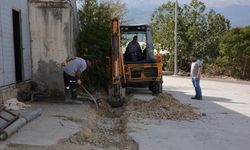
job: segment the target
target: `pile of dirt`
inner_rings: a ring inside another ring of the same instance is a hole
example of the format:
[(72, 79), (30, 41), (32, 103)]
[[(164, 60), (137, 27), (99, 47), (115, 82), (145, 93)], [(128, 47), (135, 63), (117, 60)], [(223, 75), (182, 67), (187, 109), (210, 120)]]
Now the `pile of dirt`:
[[(86, 120), (77, 120), (73, 118), (67, 118), (67, 119), (81, 124), (81, 131), (67, 139), (60, 141), (58, 144), (44, 148), (48, 150), (56, 150), (91, 149), (96, 149), (101, 150), (105, 149), (118, 150), (137, 150), (138, 146), (136, 142), (128, 135), (127, 126), (128, 119), (135, 118), (134, 122), (141, 119), (151, 119), (174, 120), (192, 120), (197, 119), (201, 117), (201, 115), (194, 112), (194, 108), (190, 106), (183, 104), (179, 101), (174, 98), (170, 95), (164, 94), (160, 94), (153, 99), (149, 101), (144, 101), (136, 99), (128, 98), (124, 106), (119, 108), (113, 108), (107, 103), (108, 97), (102, 97), (98, 102), (99, 109), (97, 111), (94, 104), (93, 107), (88, 113), (89, 114)], [(27, 147), (19, 148), (12, 147), (12, 150), (19, 149), (32, 150), (39, 150), (43, 147), (32, 147), (28, 149)]]
[(66, 140), (67, 141), (63, 143), (65, 144), (69, 144), (80, 145), (89, 145), (98, 147), (103, 148), (107, 148), (111, 145), (113, 145), (113, 142), (108, 133), (102, 132), (101, 132), (97, 129), (95, 127), (91, 128), (92, 127), (88, 127), (84, 126), (86, 127), (82, 127), (81, 131), (75, 135)]
[(113, 108), (107, 103), (108, 97), (102, 97), (98, 102), (99, 109), (96, 112), (96, 118), (92, 118), (90, 122), (83, 122), (81, 131), (67, 140), (67, 144), (84, 145), (89, 144), (97, 147), (106, 148), (114, 147), (120, 149), (136, 149), (137, 145), (127, 134), (127, 122), (130, 117), (134, 118), (135, 116), (136, 120), (145, 119), (151, 119), (174, 120), (193, 120), (198, 119), (202, 116), (194, 112), (194, 108), (188, 105), (182, 104), (181, 102), (170, 95), (166, 94), (160, 94), (153, 99), (149, 101), (144, 101), (136, 99), (127, 99), (125, 105), (119, 108)]
[(166, 94), (160, 94), (153, 99), (149, 101), (144, 101), (136, 99), (127, 99), (125, 105), (119, 108), (113, 108), (108, 104), (107, 99), (109, 97), (104, 97), (98, 101), (99, 109), (95, 111), (97, 115), (95, 119), (91, 118), (91, 122), (83, 122), (81, 131), (67, 140), (67, 144), (84, 145), (89, 144), (98, 147), (107, 149), (111, 147), (121, 149), (137, 149), (136, 143), (128, 136), (127, 131), (127, 122), (129, 117), (136, 117), (137, 120), (144, 119), (151, 119), (174, 120), (193, 120), (198, 119), (202, 116), (194, 112), (194, 108), (188, 105), (182, 104), (181, 102), (170, 95)]
[(133, 140), (133, 139), (129, 137), (126, 130), (127, 122), (127, 115), (123, 114), (125, 110), (124, 107), (116, 108), (112, 108), (108, 103), (106, 98), (103, 98), (98, 100), (98, 105), (99, 109), (94, 113), (97, 113), (95, 117), (82, 122), (81, 125), (81, 131), (77, 133), (77, 134), (62, 142), (62, 144), (67, 145), (71, 144), (76, 145), (89, 145), (105, 149), (114, 149), (130, 150), (134, 150), (138, 148), (137, 144)]
[[(126, 108), (126, 105), (121, 106), (123, 107), (114, 108), (109, 105), (108, 101), (108, 97), (103, 97), (102, 99), (98, 100), (98, 108), (99, 108), (97, 112), (98, 115), (102, 117), (116, 118), (119, 117), (123, 116)], [(128, 99), (125, 100), (126, 102), (130, 100)]]
[(186, 105), (182, 103), (181, 102), (170, 95), (166, 94), (159, 94), (158, 96), (153, 99), (149, 101), (144, 101), (136, 99), (133, 99), (129, 101), (126, 107), (126, 111), (130, 114), (129, 115), (140, 118), (160, 119), (167, 120), (195, 120), (200, 118), (202, 114), (196, 114), (198, 113), (194, 112), (194, 108), (188, 105)]

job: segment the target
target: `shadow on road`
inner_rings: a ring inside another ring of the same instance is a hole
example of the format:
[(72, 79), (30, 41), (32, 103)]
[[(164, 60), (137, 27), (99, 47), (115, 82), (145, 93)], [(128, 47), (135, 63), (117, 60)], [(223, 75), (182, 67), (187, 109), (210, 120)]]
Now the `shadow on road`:
[[(235, 102), (235, 100), (225, 98), (221, 97), (203, 96), (203, 100), (194, 100), (190, 98), (194, 95), (189, 95), (184, 92), (179, 91), (167, 90), (162, 91), (164, 92), (172, 95), (176, 98), (182, 102), (186, 104), (190, 104), (194, 106), (199, 108), (199, 111), (203, 112), (207, 112), (213, 114), (217, 114), (215, 113), (222, 114), (236, 114), (240, 115), (236, 118), (240, 118), (244, 120), (249, 120), (249, 126), (250, 124), (250, 118), (246, 115), (245, 115), (241, 112), (240, 112), (233, 110), (233, 108), (236, 109), (247, 107), (248, 103), (240, 102)], [(223, 104), (227, 104), (226, 105), (230, 104), (230, 107), (224, 107)]]

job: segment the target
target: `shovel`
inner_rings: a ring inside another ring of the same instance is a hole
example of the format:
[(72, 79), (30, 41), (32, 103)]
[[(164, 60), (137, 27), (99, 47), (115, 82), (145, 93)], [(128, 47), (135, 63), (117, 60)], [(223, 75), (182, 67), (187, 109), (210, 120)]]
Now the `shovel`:
[(81, 84), (82, 85), (79, 85), (81, 89), (85, 91), (91, 98), (93, 102), (94, 102), (98, 110), (98, 106), (97, 101), (91, 93)]

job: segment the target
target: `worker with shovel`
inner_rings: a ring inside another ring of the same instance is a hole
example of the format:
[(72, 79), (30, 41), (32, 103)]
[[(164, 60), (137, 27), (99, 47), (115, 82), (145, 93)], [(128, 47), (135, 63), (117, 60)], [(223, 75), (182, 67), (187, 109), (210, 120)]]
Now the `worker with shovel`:
[(76, 91), (77, 84), (80, 85), (82, 85), (80, 78), (81, 77), (81, 73), (86, 70), (89, 65), (90, 67), (90, 61), (84, 59), (79, 57), (71, 56), (63, 62), (60, 64), (65, 67), (64, 68), (63, 79), (64, 77), (65, 95), (65, 103), (74, 104), (82, 104), (82, 101), (77, 100), (77, 89)]

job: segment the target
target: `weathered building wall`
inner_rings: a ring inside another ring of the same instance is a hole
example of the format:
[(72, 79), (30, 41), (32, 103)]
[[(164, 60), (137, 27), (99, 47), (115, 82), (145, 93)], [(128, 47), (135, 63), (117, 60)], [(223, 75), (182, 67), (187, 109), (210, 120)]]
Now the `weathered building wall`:
[(30, 0), (29, 8), (30, 14), (31, 41), (33, 73), (33, 81), (37, 82), (39, 86), (45, 89), (56, 89), (63, 90), (63, 86), (62, 69), (57, 66), (56, 63), (61, 62), (66, 59), (69, 53), (74, 52), (74, 20), (73, 9), (72, 5), (63, 0), (56, 0), (58, 1), (50, 0)]
[(15, 62), (14, 44), (13, 25), (12, 10), (19, 11), (21, 20), (20, 18), (21, 43), (22, 47), (20, 48), (22, 61), (21, 60), (22, 70), (22, 81), (26, 81), (31, 79), (31, 63), (30, 40), (30, 35), (28, 13), (28, 4), (27, 0), (1, 0), (0, 3), (0, 100), (5, 100), (9, 98), (16, 97), (18, 89), (16, 89)]
[(0, 7), (0, 86), (3, 86), (4, 80), (4, 75), (3, 77), (4, 72), (3, 57), (2, 40), (3, 40), (2, 37), (3, 39), (2, 30), (2, 26), (1, 19), (2, 21), (1, 16), (1, 5)]

